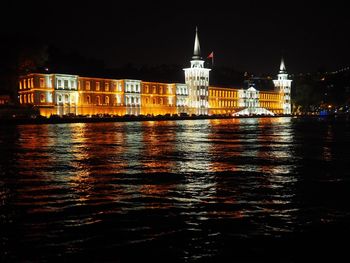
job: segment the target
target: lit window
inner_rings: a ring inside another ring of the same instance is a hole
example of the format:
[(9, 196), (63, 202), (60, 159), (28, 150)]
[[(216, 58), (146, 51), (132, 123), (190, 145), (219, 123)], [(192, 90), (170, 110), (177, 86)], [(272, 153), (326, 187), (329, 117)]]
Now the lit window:
[(64, 89), (68, 89), (68, 80), (64, 80)]
[(42, 88), (46, 85), (44, 85), (45, 83), (44, 82), (44, 78), (40, 78), (40, 88)]
[(100, 96), (97, 96), (96, 99), (97, 106), (98, 105), (102, 104), (101, 103)]
[(105, 99), (105, 104), (109, 104), (109, 96), (106, 96)]
[(89, 105), (91, 102), (91, 97), (88, 95), (86, 98), (86, 101)]
[(86, 81), (85, 83), (85, 87), (88, 92), (90, 89), (90, 81)]
[(100, 82), (96, 82), (96, 91), (99, 91), (100, 89)]
[(23, 82), (19, 81), (19, 89), (22, 89), (22, 83)]
[(40, 94), (40, 102), (43, 103), (45, 102), (45, 95), (44, 94)]
[(105, 84), (105, 91), (109, 91), (109, 83), (107, 81)]
[(58, 88), (61, 88), (62, 84), (62, 82), (59, 78), (57, 81), (57, 84)]

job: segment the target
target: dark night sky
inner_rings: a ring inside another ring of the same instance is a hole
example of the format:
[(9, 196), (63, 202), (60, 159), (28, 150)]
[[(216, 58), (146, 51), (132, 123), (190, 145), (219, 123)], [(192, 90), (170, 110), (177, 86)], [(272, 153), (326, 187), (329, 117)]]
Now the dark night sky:
[(349, 65), (350, 51), (350, 22), (348, 9), (342, 4), (327, 1), (326, 5), (319, 2), (305, 4), (292, 1), (283, 1), (266, 3), (266, 1), (213, 1), (209, 4), (199, 1), (188, 2), (174, 1), (148, 2), (143, 4), (131, 0), (127, 2), (115, 1), (86, 1), (77, 3), (73, 1), (9, 1), (4, 4), (0, 18), (0, 34), (4, 36), (11, 35), (24, 36), (23, 41), (31, 41), (31, 38), (39, 38), (64, 50), (78, 50), (82, 55), (104, 60), (109, 67), (116, 67), (129, 63), (139, 65), (178, 64), (188, 66), (193, 47), (195, 26), (198, 25), (203, 58), (214, 50), (216, 65), (230, 66), (242, 71), (275, 74), (278, 69), (281, 54), (284, 54), (288, 71), (292, 73), (314, 71), (322, 67), (328, 70), (335, 70)]

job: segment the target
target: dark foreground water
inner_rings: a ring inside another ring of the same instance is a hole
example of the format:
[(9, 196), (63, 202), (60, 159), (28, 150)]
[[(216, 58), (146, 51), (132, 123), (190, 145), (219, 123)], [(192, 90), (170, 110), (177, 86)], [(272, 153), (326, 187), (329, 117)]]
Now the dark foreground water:
[(350, 214), (350, 122), (341, 120), (276, 118), (116, 123), (0, 126), (0, 249), (2, 262), (24, 261), (97, 262), (150, 262), (283, 262), (318, 261), (339, 262), (345, 255), (345, 262), (349, 261)]

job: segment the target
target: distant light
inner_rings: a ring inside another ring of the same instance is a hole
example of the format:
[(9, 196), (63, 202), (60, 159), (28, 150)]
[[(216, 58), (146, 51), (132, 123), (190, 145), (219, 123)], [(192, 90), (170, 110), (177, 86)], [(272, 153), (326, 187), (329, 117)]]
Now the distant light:
[(49, 70), (46, 66), (45, 71), (49, 71)]

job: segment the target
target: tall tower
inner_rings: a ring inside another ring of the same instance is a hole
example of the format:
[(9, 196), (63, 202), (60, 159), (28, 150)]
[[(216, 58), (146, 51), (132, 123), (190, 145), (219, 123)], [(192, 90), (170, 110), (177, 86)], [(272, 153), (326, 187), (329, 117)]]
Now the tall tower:
[(211, 69), (204, 68), (204, 61), (201, 56), (199, 39), (198, 36), (198, 30), (196, 26), (196, 31), (194, 45), (194, 49), (190, 68), (185, 68), (185, 82), (188, 88), (190, 113), (198, 115), (207, 115), (209, 106), (208, 96), (209, 78), (209, 73)]
[(283, 58), (282, 57), (281, 61), (279, 73), (277, 76), (277, 80), (273, 80), (275, 88), (279, 91), (281, 98), (281, 102), (280, 100), (281, 107), (283, 110), (283, 114), (291, 114), (291, 82), (293, 81), (288, 79), (288, 75), (286, 69)]

